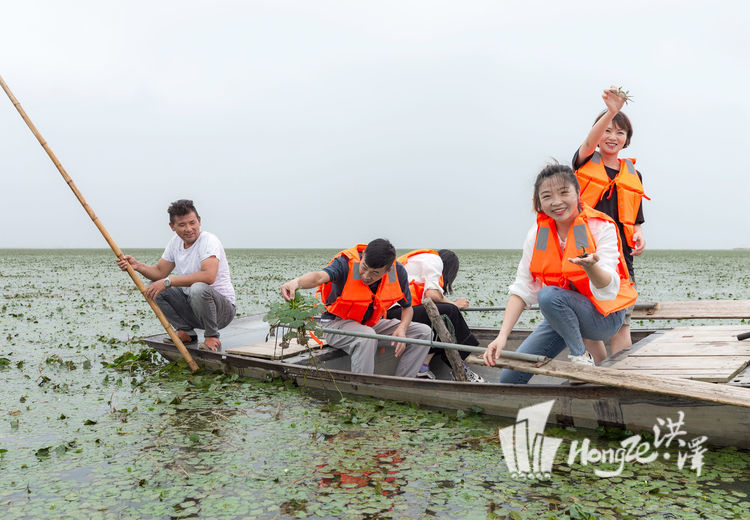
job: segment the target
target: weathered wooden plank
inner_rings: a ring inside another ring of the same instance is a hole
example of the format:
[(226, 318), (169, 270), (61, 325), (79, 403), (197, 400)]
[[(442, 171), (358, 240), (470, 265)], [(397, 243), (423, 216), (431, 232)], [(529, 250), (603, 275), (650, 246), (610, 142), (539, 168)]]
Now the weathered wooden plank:
[(631, 353), (628, 357), (663, 356), (746, 356), (750, 357), (750, 344), (745, 344), (735, 341), (734, 343), (722, 342), (697, 342), (689, 344), (672, 342), (657, 342), (655, 341)]
[(698, 381), (712, 383), (728, 383), (737, 375), (729, 373), (722, 375), (712, 371), (693, 371), (687, 372), (683, 370), (635, 370), (627, 372), (644, 376), (658, 378), (668, 378), (685, 380)]
[(721, 373), (709, 370), (705, 371), (666, 370), (633, 370), (626, 373), (657, 378), (666, 377), (688, 380), (700, 381), (714, 383), (728, 383), (736, 376), (738, 372), (730, 372)]
[(750, 408), (750, 389), (725, 385), (720, 385), (698, 381), (690, 381), (668, 377), (661, 378), (605, 367), (595, 367), (552, 360), (542, 364), (501, 358), (495, 361), (498, 366), (535, 374), (543, 374), (556, 377), (577, 379), (593, 383), (608, 385), (613, 387), (634, 389), (681, 397), (690, 397), (707, 401)]
[(692, 371), (676, 370), (672, 371), (666, 370), (634, 370), (632, 371), (627, 371), (628, 373), (657, 378), (666, 377), (688, 380), (716, 383), (727, 383), (733, 379), (737, 373), (733, 372), (720, 373), (713, 371)]
[[(430, 298), (424, 298), (422, 301), (423, 306), (426, 311), (434, 329), (437, 332), (439, 340), (446, 343), (454, 343), (453, 339), (435, 304)], [(455, 379), (458, 381), (467, 381), (466, 373), (463, 369), (463, 363), (457, 351), (446, 349), (444, 351), (449, 362)]]
[(677, 327), (662, 334), (662, 338), (714, 338), (729, 341), (737, 341), (737, 334), (749, 329), (748, 327), (736, 326), (684, 326), (682, 327)]
[(306, 351), (308, 347), (299, 345), (296, 339), (289, 340), (289, 347), (282, 349), (279, 343), (275, 345), (273, 341), (268, 341), (261, 343), (255, 343), (226, 349), (226, 352), (239, 355), (259, 357), (269, 359), (281, 359), (295, 355), (300, 353)]
[(612, 365), (612, 368), (621, 369), (698, 369), (702, 370), (713, 369), (723, 371), (746, 366), (750, 361), (750, 357), (744, 356), (666, 356), (662, 357), (656, 356), (630, 356)]
[(633, 319), (697, 319), (722, 318), (735, 319), (750, 318), (750, 300), (702, 300), (698, 301), (684, 301), (662, 302), (655, 303), (652, 307), (644, 309), (635, 308), (632, 316)]
[(626, 368), (620, 370), (636, 373), (659, 373), (681, 375), (690, 373), (695, 374), (708, 375), (716, 373), (716, 369), (696, 369), (698, 368), (687, 369), (665, 368), (661, 369), (653, 368), (649, 369), (643, 368)]

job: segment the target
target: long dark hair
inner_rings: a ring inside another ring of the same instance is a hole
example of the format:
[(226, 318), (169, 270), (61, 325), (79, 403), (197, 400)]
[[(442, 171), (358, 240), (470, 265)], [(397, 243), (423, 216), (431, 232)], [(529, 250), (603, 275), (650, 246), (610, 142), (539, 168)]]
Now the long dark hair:
[(443, 263), (443, 268), (442, 273), (445, 293), (446, 291), (449, 295), (453, 293), (452, 284), (456, 277), (459, 269), (459, 260), (456, 254), (452, 250), (444, 249), (440, 249), (438, 253)]

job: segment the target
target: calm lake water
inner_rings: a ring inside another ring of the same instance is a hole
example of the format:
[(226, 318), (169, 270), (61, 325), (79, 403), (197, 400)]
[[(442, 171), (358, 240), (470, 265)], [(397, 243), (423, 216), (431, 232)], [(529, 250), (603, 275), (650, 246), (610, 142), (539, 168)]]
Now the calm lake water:
[[(261, 382), (222, 375), (191, 375), (178, 365), (166, 365), (133, 338), (159, 332), (161, 327), (127, 275), (116, 269), (111, 252), (102, 250), (0, 250), (0, 474), (0, 518), (584, 518), (748, 518), (750, 514), (750, 452), (708, 448), (700, 476), (687, 467), (680, 471), (674, 460), (628, 465), (618, 478), (598, 478), (589, 465), (569, 464), (558, 456), (551, 480), (535, 482), (513, 479), (506, 467), (496, 437), (498, 426), (512, 424), (469, 412), (443, 412), (374, 399), (334, 401), (278, 381)], [(642, 301), (698, 299), (750, 299), (750, 251), (649, 251), (635, 261)], [(279, 301), (278, 286), (291, 277), (325, 266), (335, 250), (236, 250), (228, 252), (241, 316), (264, 310), (269, 301)], [(519, 259), (519, 251), (460, 250), (461, 270), (454, 289), (476, 306), (503, 305)], [(601, 432), (547, 428), (544, 433), (562, 438), (564, 454), (573, 441), (588, 438), (599, 449), (620, 446)], [(496, 326), (503, 317), (498, 313), (471, 314), (470, 323)], [(158, 260), (161, 250), (128, 251), (149, 264)], [(527, 312), (520, 325), (532, 327), (539, 317)]]

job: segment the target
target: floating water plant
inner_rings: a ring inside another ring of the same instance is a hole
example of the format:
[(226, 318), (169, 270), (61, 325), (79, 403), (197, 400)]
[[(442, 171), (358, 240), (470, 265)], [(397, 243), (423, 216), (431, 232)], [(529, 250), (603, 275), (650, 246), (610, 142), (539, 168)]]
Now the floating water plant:
[(306, 346), (311, 337), (317, 341), (318, 335), (322, 335), (320, 328), (314, 320), (314, 316), (318, 315), (321, 307), (313, 297), (300, 295), (299, 291), (292, 300), (277, 303), (272, 305), (264, 318), (270, 325), (269, 335), (275, 333), (276, 328), (289, 329), (283, 336), (282, 347), (286, 346), (291, 339), (296, 339), (299, 344)]

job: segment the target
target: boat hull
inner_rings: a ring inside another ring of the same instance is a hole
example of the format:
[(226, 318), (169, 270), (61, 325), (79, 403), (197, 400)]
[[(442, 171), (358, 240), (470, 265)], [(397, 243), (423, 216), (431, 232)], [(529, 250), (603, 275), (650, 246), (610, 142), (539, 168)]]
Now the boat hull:
[[(521, 408), (551, 400), (555, 401), (547, 423), (584, 428), (596, 428), (600, 426), (612, 426), (639, 432), (651, 432), (659, 419), (678, 421), (680, 411), (684, 413), (683, 431), (687, 440), (705, 434), (710, 445), (750, 449), (750, 408), (710, 403), (693, 399), (668, 396), (653, 392), (638, 391), (598, 385), (544, 384), (513, 385), (496, 383), (466, 383), (450, 381), (417, 379), (380, 375), (367, 375), (273, 360), (191, 349), (191, 353), (198, 364), (206, 370), (231, 373), (262, 380), (277, 378), (294, 381), (299, 387), (336, 394), (357, 395), (417, 404), (442, 409), (480, 410), (487, 415), (514, 419)], [(157, 341), (155, 336), (143, 340), (169, 360), (181, 359), (175, 347)]]

